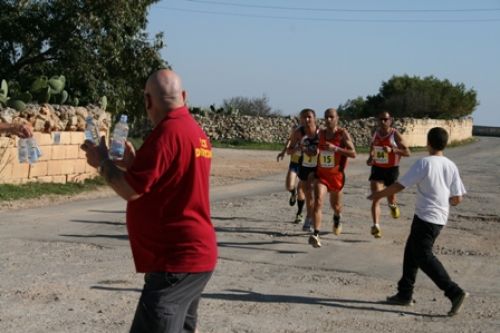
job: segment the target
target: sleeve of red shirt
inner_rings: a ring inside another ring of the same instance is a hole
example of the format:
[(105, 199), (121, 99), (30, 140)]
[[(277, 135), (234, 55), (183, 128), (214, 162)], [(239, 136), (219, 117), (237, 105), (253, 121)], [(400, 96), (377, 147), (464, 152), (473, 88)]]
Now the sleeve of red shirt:
[(171, 164), (175, 154), (172, 153), (174, 150), (175, 139), (169, 135), (163, 136), (163, 140), (157, 135), (158, 131), (155, 131), (156, 133), (150, 135), (144, 142), (140, 149), (136, 152), (136, 156), (132, 165), (125, 174), (125, 179), (129, 185), (133, 188), (136, 193), (141, 195), (150, 191), (159, 178), (164, 174)]

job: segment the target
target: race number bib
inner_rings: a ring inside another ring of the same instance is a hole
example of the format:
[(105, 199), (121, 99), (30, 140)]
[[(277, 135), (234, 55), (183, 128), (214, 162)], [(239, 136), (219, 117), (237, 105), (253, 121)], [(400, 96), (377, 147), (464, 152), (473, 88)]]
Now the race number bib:
[(299, 163), (301, 156), (301, 154), (300, 154), (295, 153), (290, 156), (290, 161), (294, 163)]
[(316, 167), (317, 165), (317, 155), (310, 156), (306, 154), (304, 154), (303, 159), (302, 166), (307, 167)]
[(334, 152), (323, 150), (321, 150), (320, 153), (320, 163), (321, 167), (326, 168), (333, 168), (335, 165), (335, 157)]
[(384, 151), (383, 147), (379, 146), (374, 146), (375, 155), (374, 159), (376, 163), (383, 164), (387, 164), (389, 161), (389, 156), (387, 152), (385, 151)]

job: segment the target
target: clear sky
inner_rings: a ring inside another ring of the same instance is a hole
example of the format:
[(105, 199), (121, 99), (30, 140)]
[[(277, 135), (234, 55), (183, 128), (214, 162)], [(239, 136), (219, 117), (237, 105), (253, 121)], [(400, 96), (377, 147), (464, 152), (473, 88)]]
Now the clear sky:
[(500, 126), (500, 0), (419, 0), (364, 0), (338, 1), (316, 0), (223, 0), (219, 1), (163, 0), (150, 8), (148, 30), (149, 34), (164, 31), (166, 46), (161, 55), (182, 77), (189, 96), (189, 106), (208, 107), (211, 103), (220, 106), (223, 100), (238, 96), (249, 97), (268, 96), (270, 107), (285, 114), (297, 114), (302, 108), (311, 107), (321, 115), (326, 108), (334, 107), (356, 97), (377, 94), (382, 82), (389, 80), (393, 75), (430, 76), (450, 80), (453, 84), (462, 83), (468, 88), (476, 90), (480, 104), (472, 115), (476, 125)]

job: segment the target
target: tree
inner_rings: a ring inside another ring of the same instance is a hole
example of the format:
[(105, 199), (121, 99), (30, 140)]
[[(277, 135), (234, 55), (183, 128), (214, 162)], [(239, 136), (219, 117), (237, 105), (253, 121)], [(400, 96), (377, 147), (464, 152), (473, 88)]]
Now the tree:
[(363, 97), (358, 97), (354, 99), (349, 99), (346, 103), (339, 105), (337, 111), (340, 118), (345, 120), (349, 120), (369, 117), (365, 110), (366, 106), (365, 107), (366, 102)]
[(476, 92), (472, 89), (467, 90), (463, 83), (453, 85), (449, 80), (440, 80), (432, 76), (422, 78), (406, 76), (394, 76), (386, 82), (383, 82), (378, 94), (374, 96), (369, 96), (366, 101), (365, 110), (378, 112), (384, 109), (390, 112), (392, 115), (402, 117), (446, 119), (463, 117), (472, 113), (478, 104), (476, 97)]
[(225, 111), (232, 110), (238, 110), (238, 113), (242, 115), (261, 116), (274, 116), (279, 114), (279, 111), (273, 111), (269, 105), (269, 101), (268, 96), (264, 95), (261, 97), (257, 97), (251, 98), (238, 96), (223, 100), (222, 107)]
[(71, 96), (79, 98), (82, 103), (95, 103), (101, 95), (106, 95), (108, 100), (108, 110), (115, 114), (125, 112), (132, 116), (142, 114), (143, 104), (142, 90), (146, 79), (153, 70), (168, 66), (158, 53), (163, 47), (163, 33), (157, 34), (151, 40), (145, 32), (148, 7), (159, 0), (139, 0), (135, 1), (121, 0), (108, 1), (104, 0), (44, 0), (40, 1), (28, 0), (21, 1), (9, 0), (0, 0), (0, 77), (12, 81), (22, 87), (28, 87), (35, 78), (41, 75), (64, 75), (66, 79), (66, 88)]
[(349, 100), (345, 103), (340, 105), (338, 109), (339, 114), (342, 118), (347, 119), (365, 118), (375, 116), (382, 111), (389, 111), (393, 116), (400, 117), (447, 119), (463, 117), (471, 114), (479, 103), (476, 98), (476, 92), (472, 89), (467, 90), (463, 83), (454, 85), (448, 80), (440, 80), (432, 76), (423, 78), (415, 77), (405, 76), (394, 76), (386, 82), (383, 82), (377, 95), (367, 96), (366, 99), (359, 97), (353, 100)]

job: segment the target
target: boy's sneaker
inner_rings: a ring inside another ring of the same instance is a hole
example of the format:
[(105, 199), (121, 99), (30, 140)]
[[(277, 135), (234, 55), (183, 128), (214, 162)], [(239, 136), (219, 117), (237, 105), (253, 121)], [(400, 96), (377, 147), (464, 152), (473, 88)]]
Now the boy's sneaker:
[(309, 238), (308, 243), (314, 247), (314, 248), (318, 248), (321, 247), (321, 243), (319, 237), (319, 235), (315, 235), (313, 234), (309, 236)]
[(448, 312), (448, 316), (453, 316), (459, 313), (462, 307), (464, 301), (469, 295), (470, 294), (462, 290), (460, 293), (453, 297), (450, 297), (452, 304), (450, 311)]
[(312, 229), (312, 222), (310, 218), (306, 218), (304, 223), (303, 226), (302, 230), (305, 231), (310, 232), (314, 231)]
[(390, 211), (391, 215), (394, 219), (396, 219), (400, 217), (400, 210), (398, 205), (396, 204), (389, 204)]
[(336, 235), (340, 235), (342, 231), (342, 223), (340, 223), (340, 216), (335, 216), (334, 214), (333, 221), (333, 233)]
[(303, 223), (304, 220), (304, 216), (301, 214), (297, 214), (295, 219), (294, 222), (295, 224), (299, 224)]
[(386, 304), (397, 305), (407, 306), (411, 306), (413, 305), (413, 301), (411, 298), (409, 299), (401, 297), (399, 294), (395, 294), (395, 295), (387, 297), (386, 300)]
[(376, 238), (380, 238), (382, 237), (382, 233), (380, 227), (376, 225), (373, 225), (371, 228), (371, 234)]
[(297, 193), (296, 189), (294, 189), (290, 196), (289, 200), (289, 204), (290, 206), (294, 206), (296, 202), (297, 198)]

